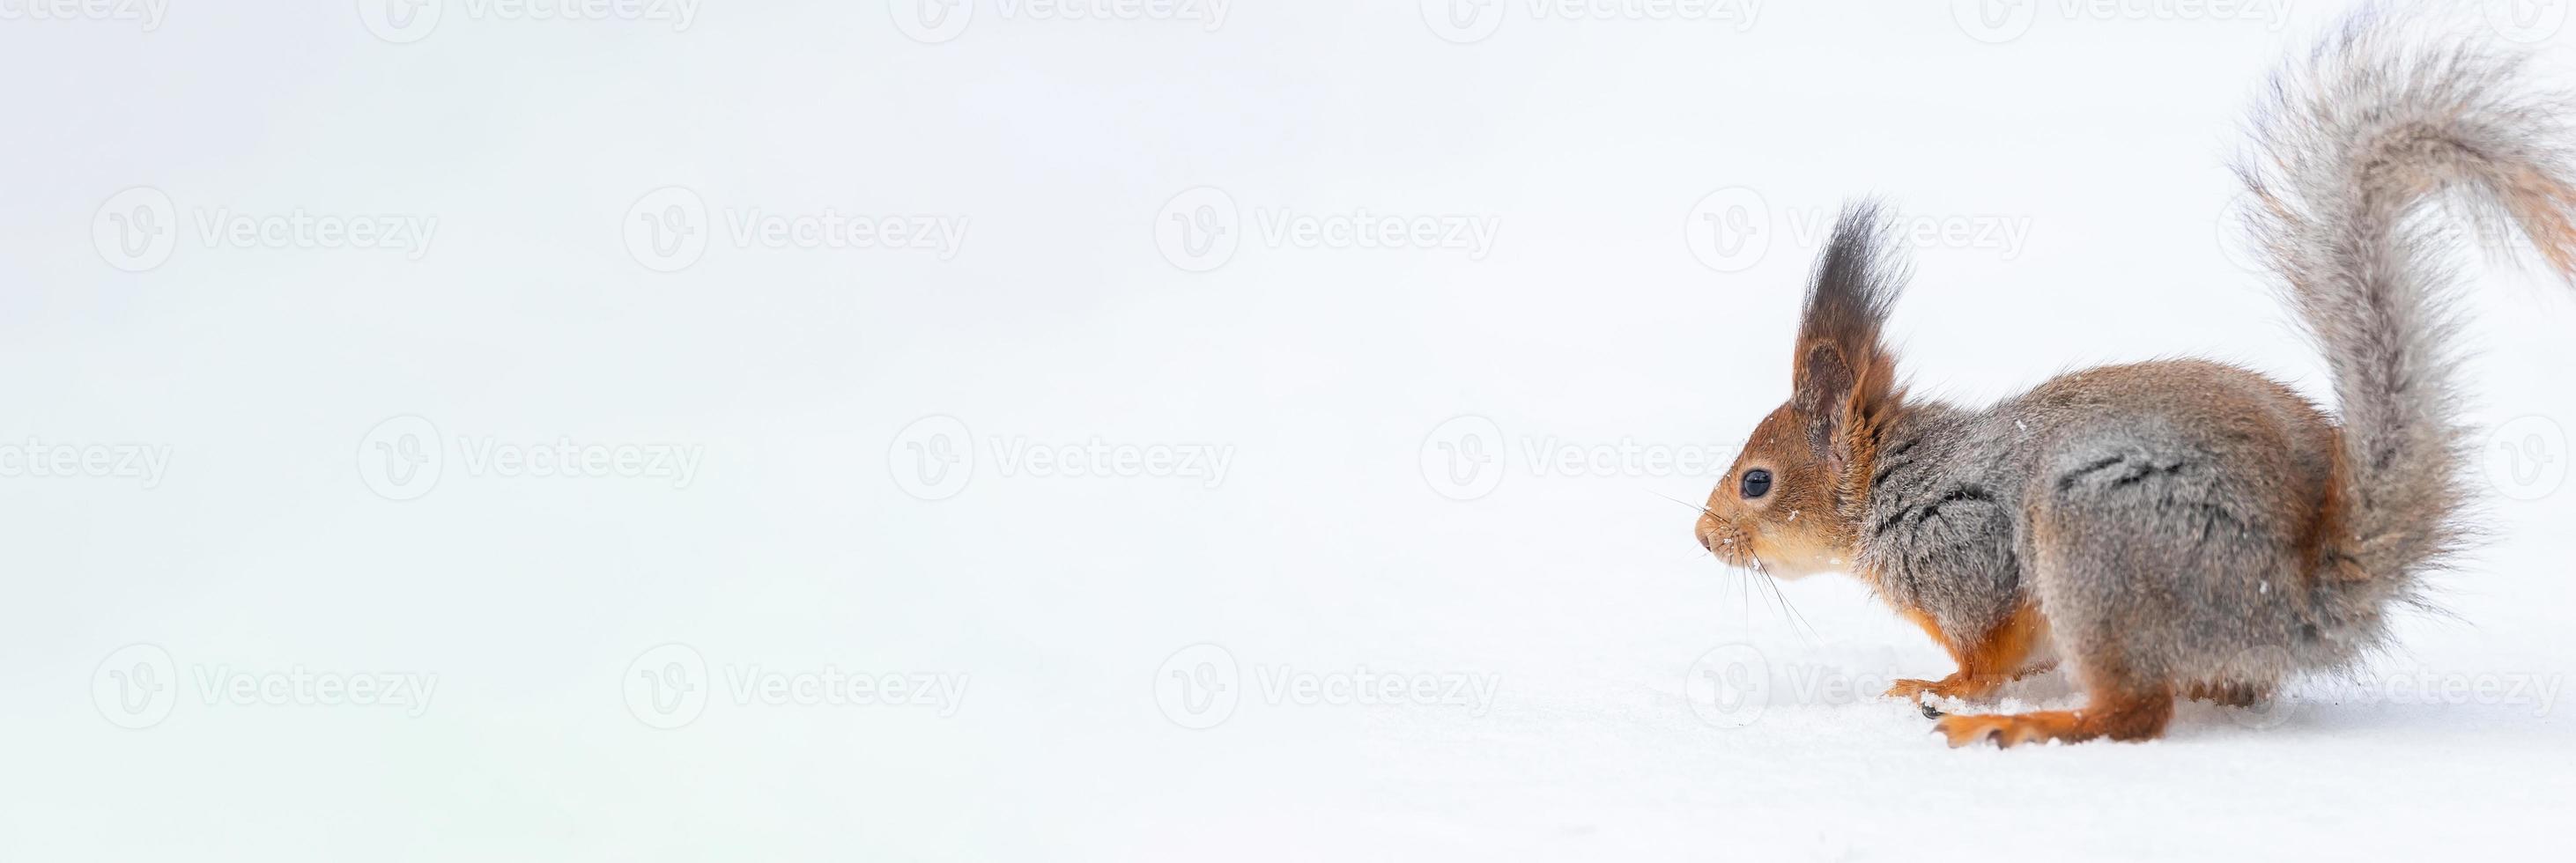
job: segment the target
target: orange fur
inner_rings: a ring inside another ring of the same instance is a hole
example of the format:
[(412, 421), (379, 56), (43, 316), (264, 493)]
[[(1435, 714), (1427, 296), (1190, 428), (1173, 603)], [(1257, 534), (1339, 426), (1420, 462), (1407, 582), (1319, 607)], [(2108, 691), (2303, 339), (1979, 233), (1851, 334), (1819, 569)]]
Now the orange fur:
[(2053, 711), (2003, 715), (1954, 715), (1941, 718), (1935, 726), (1953, 748), (1989, 740), (2001, 747), (2044, 741), (2078, 742), (2102, 737), (2125, 741), (2147, 740), (2160, 736), (2173, 711), (2171, 689), (2160, 685), (2136, 692), (2097, 690), (2083, 709), (2072, 711)]
[(1930, 634), (1951, 656), (1959, 670), (1937, 681), (1911, 679), (1898, 681), (1885, 694), (1920, 701), (1927, 695), (1973, 700), (1989, 696), (2006, 683), (2046, 669), (2047, 665), (2033, 666), (2031, 660), (2048, 640), (2049, 625), (2034, 604), (2024, 602), (2001, 624), (1970, 642), (1962, 643), (1949, 638), (1929, 615), (1917, 609), (1900, 609), (1900, 613)]

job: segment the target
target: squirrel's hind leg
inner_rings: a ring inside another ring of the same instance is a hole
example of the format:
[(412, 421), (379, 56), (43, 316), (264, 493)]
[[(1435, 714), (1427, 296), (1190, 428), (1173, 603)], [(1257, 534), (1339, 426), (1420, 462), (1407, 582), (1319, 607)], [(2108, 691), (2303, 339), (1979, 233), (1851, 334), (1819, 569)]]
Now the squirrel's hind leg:
[(2237, 681), (2208, 681), (2192, 683), (2184, 692), (2189, 699), (2237, 708), (2250, 708), (2260, 704), (2270, 696), (2274, 687), (2268, 684)]

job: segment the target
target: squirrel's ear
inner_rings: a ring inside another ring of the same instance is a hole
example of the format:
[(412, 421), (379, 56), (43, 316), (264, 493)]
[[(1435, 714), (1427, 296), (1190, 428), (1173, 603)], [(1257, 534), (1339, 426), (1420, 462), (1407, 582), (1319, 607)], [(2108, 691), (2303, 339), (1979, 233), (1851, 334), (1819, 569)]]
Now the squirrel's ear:
[(1822, 461), (1837, 467), (1850, 458), (1843, 443), (1852, 424), (1876, 417), (1893, 397), (1893, 358), (1880, 341), (1883, 323), (1905, 280), (1906, 268), (1888, 237), (1888, 224), (1876, 203), (1864, 201), (1845, 207), (1808, 286), (1794, 363), (1793, 404), (1806, 423), (1811, 446)]

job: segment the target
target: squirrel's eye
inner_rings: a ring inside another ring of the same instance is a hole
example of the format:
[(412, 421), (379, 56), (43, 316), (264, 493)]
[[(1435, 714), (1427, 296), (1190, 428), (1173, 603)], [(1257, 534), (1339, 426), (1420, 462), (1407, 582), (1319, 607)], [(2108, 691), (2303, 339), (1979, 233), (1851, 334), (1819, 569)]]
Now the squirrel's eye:
[(1744, 498), (1751, 499), (1763, 497), (1772, 489), (1773, 477), (1770, 471), (1762, 469), (1752, 469), (1744, 472), (1741, 481), (1741, 493)]

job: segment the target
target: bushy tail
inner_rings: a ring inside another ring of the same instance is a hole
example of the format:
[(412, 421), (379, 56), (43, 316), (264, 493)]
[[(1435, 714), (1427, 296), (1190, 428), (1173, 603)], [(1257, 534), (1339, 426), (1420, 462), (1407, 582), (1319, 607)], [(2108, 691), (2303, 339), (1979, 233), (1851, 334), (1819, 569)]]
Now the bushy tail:
[(2439, 565), (2465, 538), (2467, 435), (2457, 421), (2458, 363), (2448, 299), (2454, 289), (2440, 216), (2463, 213), (2495, 239), (2517, 230), (2562, 277), (2576, 278), (2576, 175), (2570, 172), (2567, 94), (2537, 88), (2526, 76), (2524, 55), (2471, 41), (2417, 41), (2408, 22), (2365, 11), (2276, 76), (2253, 121), (2254, 146), (2235, 166), (2252, 194), (2249, 219), (2260, 247), (2329, 363), (2342, 419), (2341, 527), (2325, 544), (2329, 574), (2367, 583), (2377, 599), (2414, 598), (2422, 572)]

